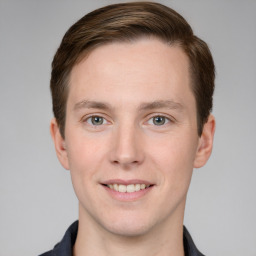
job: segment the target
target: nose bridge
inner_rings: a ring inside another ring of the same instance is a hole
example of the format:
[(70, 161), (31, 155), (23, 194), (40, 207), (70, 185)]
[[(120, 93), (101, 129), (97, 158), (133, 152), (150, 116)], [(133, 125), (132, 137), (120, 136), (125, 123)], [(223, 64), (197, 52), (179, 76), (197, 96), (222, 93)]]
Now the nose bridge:
[(128, 166), (132, 164), (138, 164), (142, 162), (143, 160), (143, 151), (141, 145), (140, 130), (138, 126), (133, 122), (132, 122), (127, 119), (121, 123), (119, 123), (116, 127), (113, 132), (113, 144), (111, 155), (111, 161), (116, 164), (119, 164), (124, 166)]

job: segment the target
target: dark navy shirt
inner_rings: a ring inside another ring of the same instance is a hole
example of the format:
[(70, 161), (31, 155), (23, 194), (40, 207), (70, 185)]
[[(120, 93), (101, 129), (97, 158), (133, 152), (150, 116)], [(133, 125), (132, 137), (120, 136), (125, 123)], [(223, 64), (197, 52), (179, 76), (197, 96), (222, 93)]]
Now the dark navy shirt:
[[(63, 238), (59, 243), (55, 245), (54, 249), (43, 254), (39, 255), (40, 256), (72, 256), (72, 250), (76, 240), (78, 228), (78, 221), (76, 221), (69, 227), (65, 234)], [(194, 243), (189, 233), (185, 227), (184, 226), (183, 239), (185, 255), (186, 256), (205, 256), (199, 252)]]

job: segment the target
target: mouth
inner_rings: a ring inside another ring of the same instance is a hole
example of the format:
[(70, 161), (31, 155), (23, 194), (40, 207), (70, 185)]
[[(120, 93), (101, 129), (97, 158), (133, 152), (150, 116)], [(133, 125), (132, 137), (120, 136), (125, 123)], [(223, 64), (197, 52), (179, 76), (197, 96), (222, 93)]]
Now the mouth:
[(154, 184), (144, 180), (140, 180), (136, 179), (130, 180), (112, 179), (101, 183), (101, 184), (112, 198), (119, 201), (128, 202), (135, 201), (145, 197), (146, 195), (150, 194), (150, 192), (156, 184)]
[(103, 185), (114, 191), (122, 193), (132, 193), (141, 191), (153, 186), (154, 185), (149, 184), (139, 183), (124, 185), (126, 184), (111, 183), (113, 184), (101, 184)]

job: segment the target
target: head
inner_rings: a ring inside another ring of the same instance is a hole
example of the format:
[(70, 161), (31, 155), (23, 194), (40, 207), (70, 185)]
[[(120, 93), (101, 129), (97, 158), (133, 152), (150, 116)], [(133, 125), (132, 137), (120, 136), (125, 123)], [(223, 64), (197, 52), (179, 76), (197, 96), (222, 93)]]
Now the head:
[(214, 119), (211, 115), (214, 69), (211, 55), (205, 43), (193, 35), (191, 28), (181, 16), (172, 10), (159, 4), (142, 2), (113, 5), (97, 10), (85, 16), (68, 30), (54, 58), (51, 84), (55, 119), (50, 126), (58, 157), (63, 167), (70, 170), (74, 188), (80, 203), (79, 223), (86, 219), (87, 226), (92, 232), (99, 230), (124, 236), (142, 235), (154, 230), (159, 234), (171, 227), (182, 226), (186, 195), (189, 186), (193, 168), (203, 166), (210, 156), (214, 131)]
[(197, 113), (197, 123), (198, 135), (201, 136), (203, 127), (207, 120), (212, 108), (212, 100), (214, 89), (214, 81), (215, 75), (213, 59), (206, 43), (194, 35), (190, 26), (183, 17), (172, 9), (158, 3), (144, 2), (127, 3), (111, 5), (96, 10), (86, 15), (74, 24), (65, 34), (52, 63), (51, 88), (53, 108), (54, 115), (59, 126), (61, 134), (64, 139), (65, 133), (66, 107), (70, 84), (70, 75), (73, 67), (87, 56), (96, 48), (109, 43), (118, 42), (130, 42), (143, 37), (154, 37), (159, 39), (170, 46), (179, 46), (187, 56), (189, 60), (191, 81), (191, 87), (196, 101)]

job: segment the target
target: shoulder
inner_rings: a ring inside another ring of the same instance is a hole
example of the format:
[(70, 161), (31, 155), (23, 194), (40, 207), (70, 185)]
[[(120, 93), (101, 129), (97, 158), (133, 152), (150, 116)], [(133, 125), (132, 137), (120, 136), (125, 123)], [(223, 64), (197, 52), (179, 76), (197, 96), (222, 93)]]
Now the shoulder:
[(72, 256), (72, 252), (73, 246), (75, 242), (77, 234), (78, 226), (78, 221), (76, 221), (68, 228), (64, 236), (60, 242), (55, 245), (53, 249), (44, 253), (39, 255), (40, 256)]
[(56, 253), (55, 255), (54, 250), (49, 250), (51, 251), (48, 251), (44, 253), (39, 255), (40, 256), (56, 256)]
[(183, 230), (183, 240), (185, 255), (188, 256), (206, 256), (199, 251), (194, 243), (194, 242), (190, 234), (184, 225)]

